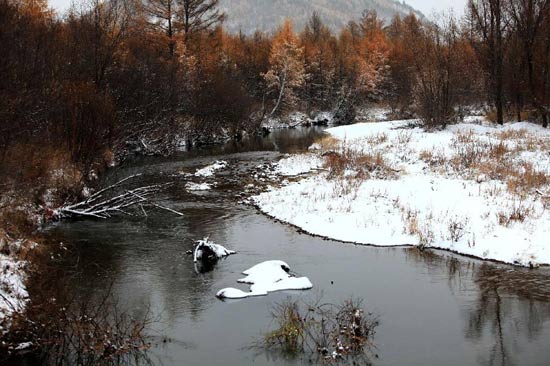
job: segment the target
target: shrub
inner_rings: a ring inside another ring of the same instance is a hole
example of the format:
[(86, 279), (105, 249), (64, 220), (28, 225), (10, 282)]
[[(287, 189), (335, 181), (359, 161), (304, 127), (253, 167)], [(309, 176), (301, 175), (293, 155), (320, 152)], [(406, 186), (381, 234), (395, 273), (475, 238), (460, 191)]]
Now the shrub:
[(319, 300), (314, 304), (300, 303), (289, 299), (275, 306), (272, 315), (277, 325), (276, 329), (266, 334), (261, 345), (265, 349), (278, 351), (284, 354), (293, 356), (304, 355), (315, 358), (319, 361), (331, 363), (355, 363), (358, 358), (368, 360), (370, 351), (373, 345), (372, 340), (379, 322), (372, 314), (368, 313), (362, 308), (360, 300), (348, 299), (339, 305), (327, 304), (321, 304)]

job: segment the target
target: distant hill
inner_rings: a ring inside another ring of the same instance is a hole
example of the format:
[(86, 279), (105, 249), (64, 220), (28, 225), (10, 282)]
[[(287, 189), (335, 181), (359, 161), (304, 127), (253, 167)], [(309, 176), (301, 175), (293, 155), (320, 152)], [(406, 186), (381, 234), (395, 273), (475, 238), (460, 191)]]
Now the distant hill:
[(287, 18), (292, 19), (296, 30), (302, 30), (313, 11), (317, 11), (327, 26), (334, 30), (339, 30), (351, 20), (358, 20), (365, 9), (371, 9), (376, 10), (379, 16), (387, 21), (396, 14), (407, 15), (412, 12), (422, 18), (423, 14), (405, 3), (394, 0), (220, 0), (221, 8), (227, 13), (228, 18), (225, 24), (226, 29), (232, 32), (242, 31), (248, 35), (258, 30), (270, 32), (274, 30)]

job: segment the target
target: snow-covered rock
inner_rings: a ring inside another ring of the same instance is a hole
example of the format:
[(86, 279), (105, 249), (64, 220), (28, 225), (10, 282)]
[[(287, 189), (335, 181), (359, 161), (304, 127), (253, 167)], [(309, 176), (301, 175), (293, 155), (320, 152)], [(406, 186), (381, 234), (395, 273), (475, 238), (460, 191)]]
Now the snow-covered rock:
[(208, 236), (202, 240), (198, 240), (194, 252), (194, 262), (203, 261), (216, 261), (221, 258), (237, 253), (234, 251), (226, 248), (209, 240)]
[(314, 286), (307, 277), (296, 277), (290, 274), (290, 268), (287, 263), (279, 260), (271, 260), (256, 265), (243, 272), (246, 276), (237, 282), (250, 284), (250, 292), (245, 292), (239, 289), (231, 288), (226, 288), (219, 291), (216, 295), (219, 298), (237, 299), (241, 298), (257, 296), (264, 296), (271, 292), (285, 290), (305, 290), (310, 289)]

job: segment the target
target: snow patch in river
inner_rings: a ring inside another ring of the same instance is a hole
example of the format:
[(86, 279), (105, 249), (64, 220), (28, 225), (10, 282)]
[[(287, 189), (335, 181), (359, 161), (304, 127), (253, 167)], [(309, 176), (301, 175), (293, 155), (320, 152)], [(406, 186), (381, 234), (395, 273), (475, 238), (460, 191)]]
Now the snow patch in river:
[(310, 289), (314, 286), (307, 277), (296, 277), (289, 273), (290, 269), (288, 264), (279, 260), (272, 260), (263, 262), (252, 267), (242, 273), (247, 276), (237, 281), (241, 283), (251, 284), (249, 292), (245, 292), (239, 289), (233, 288), (226, 288), (219, 291), (216, 295), (219, 298), (237, 299), (256, 296), (265, 296), (270, 292), (286, 290), (305, 290)]
[(195, 176), (200, 177), (209, 177), (213, 176), (216, 171), (227, 167), (228, 163), (225, 161), (215, 161), (214, 163), (203, 168), (199, 169), (195, 172)]
[(207, 183), (200, 183), (188, 182), (186, 185), (186, 190), (189, 191), (204, 191), (209, 190), (213, 187), (209, 184)]

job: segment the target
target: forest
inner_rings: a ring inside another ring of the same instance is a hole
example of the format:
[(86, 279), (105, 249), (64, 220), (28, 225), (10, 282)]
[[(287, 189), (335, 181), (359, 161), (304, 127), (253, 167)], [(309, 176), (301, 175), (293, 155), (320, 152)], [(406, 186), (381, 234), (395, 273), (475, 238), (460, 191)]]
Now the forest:
[[(550, 0), (469, 0), (463, 17), (443, 13), (429, 20), (414, 13), (385, 19), (372, 10), (362, 9), (338, 32), (319, 12), (312, 12), (303, 28), (296, 28), (288, 18), (273, 32), (229, 31), (221, 0), (85, 0), (75, 2), (65, 14), (56, 13), (45, 0), (0, 0), (0, 271), (0, 331), (3, 337), (11, 325), (13, 332), (0, 347), (0, 359), (30, 339), (47, 342), (43, 355), (53, 364), (87, 364), (71, 359), (89, 351), (91, 364), (123, 354), (150, 348), (141, 336), (146, 323), (132, 322), (122, 312), (113, 329), (103, 301), (90, 318), (67, 313), (64, 287), (54, 297), (45, 284), (69, 282), (76, 270), (55, 268), (58, 252), (71, 251), (38, 230), (71, 214), (86, 212), (90, 220), (111, 218), (112, 212), (128, 215), (132, 234), (161, 222), (182, 225), (163, 216), (148, 216), (148, 197), (163, 196), (169, 205), (151, 204), (191, 223), (177, 234), (202, 226), (212, 206), (224, 213), (238, 207), (245, 219), (257, 211), (324, 238), (364, 244), (401, 245), (405, 241), (421, 250), (405, 256), (425, 256), (424, 249), (433, 246), (481, 258), (530, 268), (546, 263), (547, 217), (550, 203), (547, 130), (550, 119)], [(137, 162), (135, 172), (123, 164), (136, 156), (168, 159), (179, 151), (272, 134), (275, 126), (297, 127), (296, 113), (300, 112), (309, 124), (326, 124), (326, 113), (337, 128), (300, 137), (302, 155), (288, 156), (284, 145), (276, 146), (278, 162), (246, 156), (252, 163), (228, 159), (195, 160), (169, 172), (162, 170), (174, 162), (161, 160), (154, 175)], [(377, 124), (348, 126), (362, 121), (362, 111), (375, 107), (388, 111), (388, 120)], [(194, 216), (172, 209), (190, 196), (202, 212)], [(192, 275), (181, 276), (207, 294), (196, 266)], [(141, 225), (125, 207), (138, 206), (149, 223)], [(483, 117), (484, 125), (456, 127), (474, 114)], [(127, 174), (114, 182), (101, 180), (117, 167)], [(361, 231), (374, 228), (384, 231), (376, 244)], [(114, 193), (135, 177), (142, 186)], [(203, 189), (223, 196), (210, 198), (192, 196)], [(236, 187), (242, 185), (237, 201), (225, 202)], [(523, 129), (504, 129), (508, 122), (523, 122)], [(338, 226), (337, 214), (357, 227)], [(215, 216), (216, 231), (230, 224)], [(180, 259), (181, 246), (165, 260)], [(268, 292), (242, 293), (238, 296), (267, 296)], [(363, 325), (368, 336), (374, 329), (375, 322)], [(112, 339), (123, 344), (118, 351), (110, 348)], [(113, 259), (102, 253), (99, 260), (110, 265)], [(270, 339), (275, 343), (286, 337), (275, 332)], [(90, 351), (86, 343), (98, 340), (99, 347)], [(322, 178), (296, 178), (314, 172)], [(296, 281), (288, 266), (283, 275)], [(298, 312), (291, 304), (278, 310)], [(389, 233), (391, 215), (398, 224)], [(128, 222), (113, 220), (115, 228)], [(460, 267), (453, 257), (448, 266)], [(81, 207), (96, 208), (91, 214)], [(360, 258), (352, 252), (345, 258)]]
[(508, 119), (537, 121), (548, 126), (550, 95), (550, 6), (546, 0), (493, 0), (471, 1), (463, 19), (444, 16), (431, 22), (421, 21), (413, 15), (402, 18), (397, 16), (387, 25), (373, 11), (365, 11), (336, 34), (327, 28), (318, 14), (312, 14), (305, 28), (298, 33), (288, 20), (274, 34), (256, 33), (251, 36), (226, 33), (223, 27), (225, 16), (218, 8), (218, 0), (113, 0), (106, 2), (92, 0), (78, 4), (62, 17), (50, 10), (45, 0), (2, 0), (0, 4), (1, 92), (0, 178), (5, 185), (17, 185), (44, 179), (45, 171), (70, 166), (73, 180), (85, 180), (91, 171), (100, 171), (115, 156), (124, 155), (132, 142), (146, 141), (148, 152), (169, 153), (182, 137), (192, 143), (209, 140), (224, 133), (233, 136), (256, 132), (263, 120), (299, 110), (310, 114), (322, 110), (333, 110), (338, 123), (352, 123), (357, 107), (370, 103), (386, 103), (397, 116), (420, 116), (429, 128), (441, 127), (459, 120), (463, 108), (482, 105), (498, 124)]

